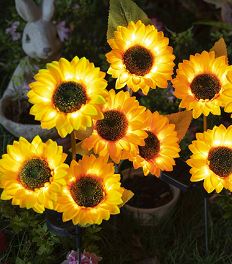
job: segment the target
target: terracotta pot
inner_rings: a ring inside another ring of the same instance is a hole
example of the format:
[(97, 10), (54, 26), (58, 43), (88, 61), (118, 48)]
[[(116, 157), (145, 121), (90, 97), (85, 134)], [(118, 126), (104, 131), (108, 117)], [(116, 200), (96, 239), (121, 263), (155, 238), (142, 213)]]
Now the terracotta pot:
[(38, 135), (44, 140), (51, 138), (53, 139), (58, 138), (58, 134), (56, 129), (54, 128), (50, 130), (44, 129), (42, 129), (40, 124), (23, 124), (15, 122), (5, 117), (5, 112), (6, 114), (7, 107), (9, 107), (9, 102), (12, 100), (13, 96), (5, 96), (7, 97), (3, 97), (0, 101), (0, 122), (4, 128), (8, 131), (13, 135), (18, 138), (22, 136), (23, 137), (30, 141), (37, 135)]
[[(124, 205), (125, 211), (126, 211), (132, 214), (135, 219), (139, 220), (140, 224), (145, 225), (153, 225), (154, 223), (154, 218), (158, 222), (164, 218), (168, 213), (176, 204), (179, 198), (180, 194), (180, 189), (179, 189), (174, 186), (167, 183), (170, 187), (173, 196), (172, 200), (165, 204), (159, 207), (151, 208), (140, 208), (129, 205), (128, 204), (128, 203)], [(148, 176), (144, 176), (142, 168), (140, 168), (136, 170), (134, 168), (130, 168), (122, 171), (121, 173), (123, 181), (127, 179), (129, 177), (133, 178), (136, 175), (143, 177), (147, 177)], [(153, 176), (151, 177), (155, 177), (157, 176)]]

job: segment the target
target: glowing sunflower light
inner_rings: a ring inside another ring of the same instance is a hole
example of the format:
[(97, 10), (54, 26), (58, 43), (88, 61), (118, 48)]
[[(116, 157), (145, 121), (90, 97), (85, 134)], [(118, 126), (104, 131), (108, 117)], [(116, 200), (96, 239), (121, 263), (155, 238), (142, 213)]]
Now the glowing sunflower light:
[(64, 163), (67, 155), (62, 152), (63, 148), (61, 146), (57, 146), (56, 142), (49, 140), (45, 143), (43, 143), (39, 136), (36, 136), (30, 144), (25, 138), (20, 137), (19, 141), (14, 141), (12, 145), (7, 145), (7, 154), (3, 155), (0, 161), (0, 187), (4, 189), (1, 195), (1, 199), (6, 200), (12, 199), (12, 205), (19, 205), (21, 208), (26, 207), (27, 209), (31, 208), (38, 213), (42, 213), (45, 208), (52, 209), (57, 199), (57, 193), (61, 193), (61, 187), (66, 183), (64, 178), (67, 173), (68, 165)]
[(189, 147), (193, 154), (187, 162), (187, 164), (191, 166), (190, 172), (192, 176), (190, 180), (193, 182), (204, 180), (204, 187), (208, 193), (212, 192), (215, 189), (217, 193), (222, 191), (223, 187), (232, 191), (232, 130), (232, 126), (230, 126), (226, 129), (222, 124), (218, 127), (215, 126), (212, 130), (208, 130), (203, 133), (197, 133), (196, 138)]
[(167, 80), (170, 80), (173, 73), (173, 69), (174, 65), (173, 61), (175, 57), (172, 53), (173, 51), (172, 47), (168, 46), (169, 40), (164, 36), (162, 31), (158, 32), (154, 25), (149, 25), (145, 26), (140, 20), (135, 24), (132, 20), (127, 27), (118, 26), (117, 31), (114, 31), (115, 39), (109, 39), (108, 42), (112, 49), (113, 50), (106, 54), (107, 60), (111, 65), (107, 73), (112, 74), (112, 78), (118, 78), (116, 84), (116, 89), (120, 89), (126, 85), (136, 93), (141, 88), (144, 94), (148, 93), (150, 87), (155, 89), (157, 84), (161, 88), (167, 88)]
[(175, 124), (169, 124), (168, 118), (161, 115), (157, 112), (151, 113), (150, 110), (147, 110), (148, 122), (145, 130), (148, 136), (145, 140), (145, 146), (139, 146), (139, 149), (136, 155), (130, 155), (130, 160), (133, 161), (133, 165), (135, 169), (142, 167), (144, 172), (145, 177), (150, 173), (156, 175), (158, 178), (160, 175), (160, 170), (171, 171), (175, 163), (174, 158), (180, 157), (178, 153), (180, 150), (178, 143), (177, 143), (179, 139), (175, 130)]
[(58, 199), (55, 209), (59, 212), (63, 212), (63, 221), (67, 221), (72, 219), (74, 225), (78, 224), (85, 227), (88, 224), (101, 224), (102, 220), (108, 220), (111, 214), (116, 214), (120, 213), (119, 208), (133, 196), (132, 192), (127, 190), (120, 186), (120, 174), (114, 174), (114, 163), (108, 163), (108, 157), (100, 157), (96, 158), (94, 155), (88, 156), (84, 155), (82, 159), (77, 163), (74, 159), (71, 163), (70, 168), (68, 173), (69, 177), (67, 184), (63, 187), (62, 194)]
[(99, 105), (105, 104), (105, 98), (109, 95), (106, 90), (107, 82), (104, 78), (106, 75), (97, 68), (84, 57), (80, 59), (75, 56), (71, 63), (62, 57), (59, 62), (55, 61), (47, 64), (47, 69), (41, 69), (37, 75), (35, 75), (36, 82), (31, 83), (30, 86), (32, 90), (28, 92), (29, 102), (35, 105), (30, 109), (30, 114), (35, 115), (35, 119), (41, 121), (41, 128), (50, 129), (56, 127), (60, 136), (63, 137), (75, 130), (86, 130), (86, 127), (92, 127), (92, 119), (102, 119), (103, 116), (100, 110)]
[(226, 92), (229, 88), (229, 82), (226, 76), (228, 70), (232, 68), (226, 64), (225, 56), (215, 58), (214, 50), (210, 52), (204, 51), (200, 54), (195, 54), (195, 56), (190, 56), (190, 60), (184, 60), (183, 63), (179, 63), (179, 67), (177, 70), (177, 74), (176, 78), (172, 82), (175, 89), (174, 95), (178, 98), (182, 100), (179, 106), (189, 110), (193, 109), (193, 118), (198, 118), (202, 113), (206, 116), (208, 116), (210, 112), (216, 115), (220, 115), (221, 113), (220, 106), (224, 106), (226, 100), (229, 101), (226, 97)]
[(136, 152), (138, 145), (144, 145), (144, 140), (147, 136), (146, 132), (143, 131), (144, 123), (146, 119), (146, 115), (144, 115), (145, 107), (139, 106), (139, 102), (134, 97), (130, 97), (129, 92), (120, 91), (116, 95), (114, 89), (110, 90), (108, 99), (107, 103), (103, 106), (102, 111), (105, 119), (94, 121), (94, 129), (92, 135), (88, 138), (84, 139), (82, 144), (82, 148), (90, 150), (93, 148), (95, 154), (99, 154), (101, 156), (105, 156), (109, 154), (111, 159), (116, 163), (120, 162), (123, 149), (127, 153), (131, 152), (132, 153)]
[[(227, 75), (227, 80), (229, 81), (230, 85), (228, 85), (228, 89), (226, 89), (224, 93), (225, 95), (225, 112), (231, 113), (232, 111), (232, 70), (230, 70)], [(231, 116), (232, 118), (232, 113)]]

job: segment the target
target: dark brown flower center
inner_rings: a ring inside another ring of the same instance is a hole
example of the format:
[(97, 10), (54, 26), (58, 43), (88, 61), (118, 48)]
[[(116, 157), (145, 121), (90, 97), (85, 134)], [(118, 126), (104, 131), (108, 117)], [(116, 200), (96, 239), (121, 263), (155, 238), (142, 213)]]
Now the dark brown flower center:
[(53, 97), (53, 102), (56, 108), (61, 112), (67, 113), (71, 113), (76, 111), (80, 109), (82, 105), (86, 103), (87, 99), (87, 96), (85, 90), (80, 84), (71, 81), (69, 82), (65, 82), (60, 84), (55, 91)]
[(136, 46), (131, 47), (124, 53), (123, 58), (123, 62), (125, 65), (127, 70), (132, 74), (134, 74), (138, 76), (143, 76), (149, 73), (153, 65), (154, 61), (154, 57), (152, 53), (147, 49), (146, 48), (139, 45), (134, 45)]
[(232, 172), (232, 149), (223, 146), (219, 146), (219, 147), (212, 148), (209, 152), (208, 157), (209, 164), (209, 168), (217, 175), (220, 177), (225, 178), (229, 176)]
[(103, 200), (104, 196), (104, 190), (101, 182), (97, 179), (93, 177), (89, 176), (84, 176), (86, 177), (81, 177), (80, 179), (73, 183), (70, 189), (71, 195), (73, 199), (79, 206), (88, 207), (93, 207), (97, 205)]
[(146, 131), (146, 132), (148, 135), (148, 136), (145, 140), (145, 146), (139, 146), (139, 155), (145, 159), (145, 160), (149, 160), (152, 159), (159, 153), (160, 149), (160, 142), (155, 134), (150, 131)]
[(126, 133), (128, 127), (128, 123), (127, 119), (123, 113), (116, 110), (110, 110), (103, 113), (104, 115), (104, 119), (96, 121), (96, 129), (98, 133), (103, 139), (111, 141), (116, 141), (124, 137)]
[(52, 177), (51, 173), (51, 169), (49, 168), (48, 163), (44, 160), (37, 158), (29, 160), (25, 163), (19, 175), (19, 180), (25, 189), (34, 190), (37, 188), (45, 187), (44, 186), (45, 183), (50, 181), (50, 177)]
[(213, 99), (216, 94), (218, 94), (221, 89), (221, 85), (220, 82), (216, 76), (209, 74), (200, 74), (195, 77), (190, 85), (191, 90), (192, 92), (198, 100), (202, 99), (203, 100), (209, 99), (209, 100)]

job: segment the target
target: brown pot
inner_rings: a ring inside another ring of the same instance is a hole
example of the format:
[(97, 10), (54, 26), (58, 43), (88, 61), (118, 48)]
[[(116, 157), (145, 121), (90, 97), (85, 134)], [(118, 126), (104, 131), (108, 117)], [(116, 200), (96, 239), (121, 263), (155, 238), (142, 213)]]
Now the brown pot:
[[(132, 214), (135, 219), (139, 220), (140, 224), (145, 225), (153, 225), (154, 221), (154, 219), (158, 222), (164, 218), (168, 213), (176, 204), (179, 198), (180, 194), (180, 189), (179, 189), (172, 185), (162, 182), (164, 184), (168, 186), (172, 194), (172, 198), (165, 204), (161, 206), (152, 208), (143, 208), (135, 206), (132, 206), (127, 203), (124, 206), (125, 210), (130, 213)], [(142, 168), (137, 169), (131, 168), (127, 169), (126, 169), (121, 172), (123, 181), (121, 186), (124, 186), (124, 181), (129, 177), (133, 179), (136, 176), (143, 177), (147, 177), (149, 176), (144, 176)], [(157, 181), (161, 181), (160, 179), (156, 179)], [(153, 175), (152, 175), (151, 177), (157, 177)], [(128, 185), (124, 187), (128, 188)], [(142, 186), (138, 186), (139, 188)]]

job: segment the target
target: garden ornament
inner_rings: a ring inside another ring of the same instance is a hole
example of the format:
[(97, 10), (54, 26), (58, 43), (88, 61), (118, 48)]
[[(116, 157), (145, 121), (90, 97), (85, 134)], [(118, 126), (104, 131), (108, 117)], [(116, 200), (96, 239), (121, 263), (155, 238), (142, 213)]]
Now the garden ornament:
[[(50, 131), (42, 129), (40, 125), (22, 125), (22, 124), (13, 122), (4, 116), (5, 110), (3, 109), (6, 103), (3, 104), (3, 100), (10, 97), (17, 98), (27, 98), (26, 95), (29, 89), (29, 83), (33, 81), (33, 77), (36, 72), (38, 72), (40, 64), (44, 64), (53, 61), (59, 57), (58, 53), (62, 45), (55, 26), (52, 21), (52, 17), (54, 13), (54, 0), (42, 0), (39, 7), (33, 0), (15, 0), (15, 3), (18, 14), (27, 22), (24, 29), (22, 39), (22, 47), (27, 56), (22, 59), (16, 68), (8, 85), (0, 101), (0, 123), (10, 132), (17, 137), (24, 135), (28, 140), (33, 139), (35, 135), (39, 134), (48, 138), (52, 136), (56, 131), (55, 129)], [(20, 80), (19, 82), (15, 82), (16, 79)], [(27, 60), (30, 62), (28, 66)]]

